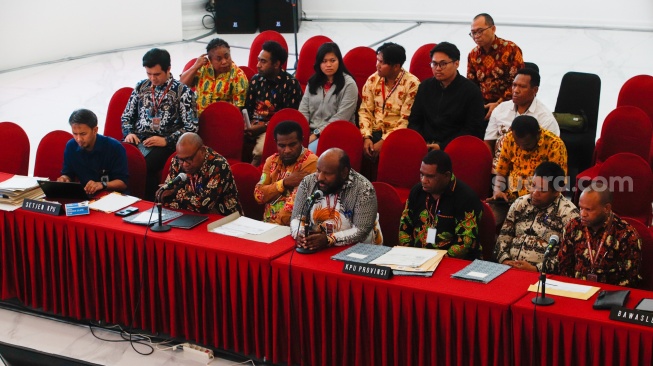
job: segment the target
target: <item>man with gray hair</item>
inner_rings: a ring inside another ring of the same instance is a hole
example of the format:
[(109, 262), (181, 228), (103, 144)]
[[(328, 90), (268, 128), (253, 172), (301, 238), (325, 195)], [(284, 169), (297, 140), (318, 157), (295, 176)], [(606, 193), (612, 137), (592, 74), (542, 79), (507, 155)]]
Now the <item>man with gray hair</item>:
[(641, 240), (636, 230), (612, 211), (612, 194), (608, 186), (599, 181), (595, 181), (583, 191), (579, 199), (580, 217), (572, 219), (564, 229), (557, 258), (558, 264), (557, 273), (567, 276), (591, 281), (631, 287), (636, 287), (641, 279), (639, 274), (641, 263)]

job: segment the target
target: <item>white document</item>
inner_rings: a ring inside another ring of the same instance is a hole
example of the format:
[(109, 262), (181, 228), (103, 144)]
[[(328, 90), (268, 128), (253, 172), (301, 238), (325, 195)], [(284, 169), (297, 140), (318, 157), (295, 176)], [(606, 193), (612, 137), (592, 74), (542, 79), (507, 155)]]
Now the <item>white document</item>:
[(394, 265), (406, 267), (419, 267), (429, 260), (438, 255), (438, 251), (429, 249), (395, 246), (389, 251), (381, 256), (370, 262), (371, 264), (384, 265)]
[(587, 293), (594, 288), (591, 286), (582, 285), (563, 282), (550, 279), (546, 279), (546, 287), (547, 291), (551, 289), (555, 289), (561, 291), (566, 291), (581, 294)]
[(47, 178), (35, 177), (22, 176), (18, 175), (14, 175), (14, 176), (0, 183), (0, 190), (25, 190), (33, 188), (38, 186), (37, 180), (48, 180)]
[(260, 235), (268, 231), (273, 229), (279, 225), (267, 223), (242, 216), (234, 220), (221, 226), (219, 229), (241, 232), (244, 234)]
[(263, 222), (245, 217), (240, 216), (237, 211), (223, 218), (208, 224), (206, 229), (210, 232), (234, 237), (238, 237), (249, 240), (262, 243), (269, 244), (289, 235), (290, 233), (290, 228), (286, 226), (282, 226)]
[[(113, 192), (89, 204), (89, 208), (95, 210), (101, 211), (107, 213), (112, 213), (123, 208), (128, 206), (140, 200), (139, 198), (127, 195), (123, 195), (117, 192)], [(147, 223), (147, 219), (144, 219), (143, 223)]]

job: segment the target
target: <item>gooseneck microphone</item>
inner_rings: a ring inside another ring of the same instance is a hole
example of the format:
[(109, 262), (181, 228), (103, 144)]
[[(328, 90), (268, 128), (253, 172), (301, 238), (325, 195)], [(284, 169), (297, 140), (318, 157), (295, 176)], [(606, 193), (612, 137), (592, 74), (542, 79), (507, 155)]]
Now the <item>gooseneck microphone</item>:
[(171, 181), (170, 181), (163, 186), (162, 187), (163, 190), (167, 190), (172, 188), (179, 183), (184, 182), (187, 180), (187, 174), (182, 172), (181, 172)]
[[(324, 193), (320, 190), (315, 190), (312, 194), (308, 196), (306, 200), (307, 208), (303, 215), (304, 225), (304, 237), (308, 237), (310, 233), (310, 215), (311, 209), (315, 202), (319, 200), (324, 197)], [(296, 252), (303, 254), (311, 254), (316, 252), (316, 250), (311, 250), (306, 248), (300, 247), (296, 247)]]
[(546, 292), (546, 263), (551, 252), (551, 249), (559, 243), (559, 236), (554, 234), (550, 236), (549, 242), (545, 251), (541, 269), (540, 274), (539, 281), (541, 284), (541, 297), (537, 295), (532, 299), (532, 303), (536, 305), (544, 306), (548, 306), (554, 304), (554, 299), (549, 297), (547, 298), (545, 294)]
[[(324, 197), (324, 193), (320, 190), (316, 190), (313, 194), (307, 197), (307, 201), (311, 206), (317, 201)], [(309, 209), (310, 211), (310, 206)]]
[(554, 235), (556, 234), (550, 236), (549, 242), (544, 254), (544, 258), (548, 258), (551, 252), (551, 249), (559, 243), (559, 239), (558, 235)]

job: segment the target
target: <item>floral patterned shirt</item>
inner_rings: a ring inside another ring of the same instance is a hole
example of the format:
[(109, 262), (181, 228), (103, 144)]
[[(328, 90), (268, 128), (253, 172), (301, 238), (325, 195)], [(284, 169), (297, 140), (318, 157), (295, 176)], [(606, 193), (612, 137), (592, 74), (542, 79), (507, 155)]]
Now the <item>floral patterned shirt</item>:
[(297, 187), (291, 190), (287, 189), (283, 184), (283, 179), (296, 171), (312, 173), (316, 171), (317, 160), (317, 156), (304, 147), (295, 164), (288, 166), (284, 166), (277, 152), (266, 160), (261, 178), (254, 191), (254, 195), (257, 202), (265, 205), (263, 221), (289, 226), (294, 204)]
[[(400, 220), (399, 245), (446, 250), (449, 256), (471, 260), (481, 258), (482, 251), (479, 241), (479, 225), (483, 209), (482, 205), (478, 197), (470, 187), (452, 175), (451, 181), (447, 190), (436, 200), (428, 193), (423, 190), (421, 183), (416, 184), (411, 191)], [(427, 234), (429, 227), (437, 230), (434, 244), (427, 243)]]
[(371, 136), (373, 131), (382, 131), (382, 139), (386, 139), (391, 132), (397, 129), (406, 128), (408, 125), (408, 121), (417, 91), (420, 83), (419, 79), (402, 68), (394, 88), (385, 88), (385, 78), (379, 77), (377, 72), (368, 78), (362, 90), (362, 100), (359, 111), (359, 123), (361, 132), (363, 136)]
[(212, 103), (219, 101), (224, 101), (234, 105), (240, 108), (244, 108), (247, 95), (248, 84), (247, 75), (233, 62), (230, 70), (216, 76), (213, 68), (210, 63), (200, 68), (197, 72), (195, 80), (195, 88), (197, 96), (197, 105), (198, 115)]
[(519, 148), (515, 141), (512, 130), (505, 135), (500, 155), (495, 168), (497, 175), (508, 177), (508, 188), (503, 191), (507, 193), (509, 201), (513, 201), (518, 197), (528, 194), (535, 168), (541, 163), (547, 161), (551, 161), (557, 163), (566, 173), (567, 169), (567, 151), (564, 143), (560, 138), (549, 131), (541, 129), (541, 135), (539, 140), (535, 149), (531, 151), (527, 151)]
[(641, 263), (641, 240), (636, 230), (624, 220), (613, 214), (612, 219), (595, 233), (583, 226), (579, 218), (571, 220), (565, 228), (558, 253), (558, 264), (557, 273), (570, 277), (587, 280), (588, 275), (593, 272), (597, 277), (598, 282), (631, 287), (636, 287), (641, 279), (639, 274)]
[(477, 46), (468, 54), (467, 78), (479, 86), (486, 103), (501, 101), (507, 101), (512, 99), (512, 83), (516, 75), (518, 70), (524, 67), (524, 63), (521, 49), (514, 43), (496, 36), (487, 53), (481, 46)]
[[(189, 174), (185, 183), (178, 188), (173, 195), (164, 198), (164, 205), (174, 209), (182, 209), (202, 213), (217, 213), (225, 216), (237, 211), (242, 215), (243, 213), (239, 200), (237, 188), (229, 165), (226, 159), (209, 147), (205, 146), (205, 159), (202, 166), (196, 174)], [(172, 162), (167, 180), (172, 180), (182, 171), (179, 160), (175, 158)]]
[(247, 98), (245, 106), (248, 112), (250, 119), (253, 123), (269, 121), (273, 114), (282, 109), (287, 108), (298, 109), (303, 95), (301, 87), (298, 81), (292, 76), (282, 69), (280, 73), (276, 78), (271, 80), (259, 74), (253, 76), (248, 89)]

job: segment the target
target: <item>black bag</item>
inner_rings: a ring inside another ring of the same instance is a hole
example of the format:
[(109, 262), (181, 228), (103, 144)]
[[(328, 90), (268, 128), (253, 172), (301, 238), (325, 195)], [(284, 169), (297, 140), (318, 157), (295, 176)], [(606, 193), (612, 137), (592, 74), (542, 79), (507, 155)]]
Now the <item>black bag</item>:
[(604, 291), (600, 291), (598, 296), (594, 304), (593, 303), (593, 308), (597, 310), (610, 309), (615, 306), (624, 306), (625, 303), (630, 292), (630, 290)]
[(561, 131), (576, 132), (581, 132), (584, 130), (586, 122), (586, 118), (582, 115), (567, 113), (554, 113), (553, 114), (559, 126)]

